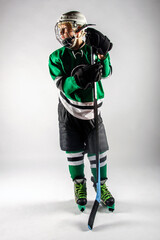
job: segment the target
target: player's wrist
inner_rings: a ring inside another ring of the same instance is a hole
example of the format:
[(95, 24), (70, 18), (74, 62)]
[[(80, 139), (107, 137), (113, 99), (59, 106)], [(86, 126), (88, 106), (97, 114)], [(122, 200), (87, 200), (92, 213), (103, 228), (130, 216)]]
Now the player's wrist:
[(98, 54), (98, 58), (101, 60), (105, 60), (106, 58), (106, 56), (101, 54)]

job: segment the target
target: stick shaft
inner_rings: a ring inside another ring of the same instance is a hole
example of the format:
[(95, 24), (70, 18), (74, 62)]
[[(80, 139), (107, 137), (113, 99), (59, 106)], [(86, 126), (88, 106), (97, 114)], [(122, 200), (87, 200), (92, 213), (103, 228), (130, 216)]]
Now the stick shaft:
[[(93, 228), (94, 221), (99, 205), (101, 197), (100, 177), (100, 170), (99, 153), (99, 142), (98, 125), (98, 115), (97, 98), (97, 93), (96, 82), (94, 82), (93, 89), (94, 107), (94, 111), (95, 129), (95, 145), (96, 163), (96, 192), (97, 190), (96, 198), (91, 211), (88, 222), (88, 226), (90, 230)], [(91, 48), (91, 64), (94, 64), (94, 57), (92, 47)]]

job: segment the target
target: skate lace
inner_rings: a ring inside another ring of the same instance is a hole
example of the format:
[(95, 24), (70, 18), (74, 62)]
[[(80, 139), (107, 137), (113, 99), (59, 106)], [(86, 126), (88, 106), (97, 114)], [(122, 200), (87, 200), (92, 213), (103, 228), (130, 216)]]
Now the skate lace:
[(111, 193), (110, 193), (105, 184), (101, 185), (101, 198), (104, 202), (105, 201), (111, 197), (112, 197)]
[(77, 199), (82, 198), (86, 198), (86, 189), (84, 184), (76, 184), (76, 196), (79, 198)]

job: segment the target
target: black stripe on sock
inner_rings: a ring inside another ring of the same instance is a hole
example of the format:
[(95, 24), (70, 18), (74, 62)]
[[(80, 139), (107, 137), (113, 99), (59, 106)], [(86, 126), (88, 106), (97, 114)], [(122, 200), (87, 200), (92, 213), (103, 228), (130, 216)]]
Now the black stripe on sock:
[(79, 161), (84, 159), (83, 155), (82, 157), (76, 157), (72, 158), (68, 157), (67, 160), (70, 162), (74, 162)]
[[(100, 159), (100, 163), (102, 163), (106, 161), (107, 157), (106, 156)], [(91, 159), (90, 164), (96, 164), (96, 160), (92, 160)]]

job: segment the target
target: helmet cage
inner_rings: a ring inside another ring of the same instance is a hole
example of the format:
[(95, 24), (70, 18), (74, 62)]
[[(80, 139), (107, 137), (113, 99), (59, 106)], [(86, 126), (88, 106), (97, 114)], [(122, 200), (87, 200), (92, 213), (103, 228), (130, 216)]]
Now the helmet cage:
[[(77, 38), (76, 35), (76, 31), (80, 25), (76, 23), (78, 22), (70, 20), (68, 21), (58, 21), (55, 26), (55, 32), (56, 38), (60, 43), (62, 45), (68, 48), (73, 48), (75, 46)], [(63, 24), (70, 24), (73, 32), (74, 33), (72, 37), (68, 32), (67, 35), (68, 33), (68, 37), (64, 39), (62, 39), (61, 34), (61, 30), (60, 26)]]

